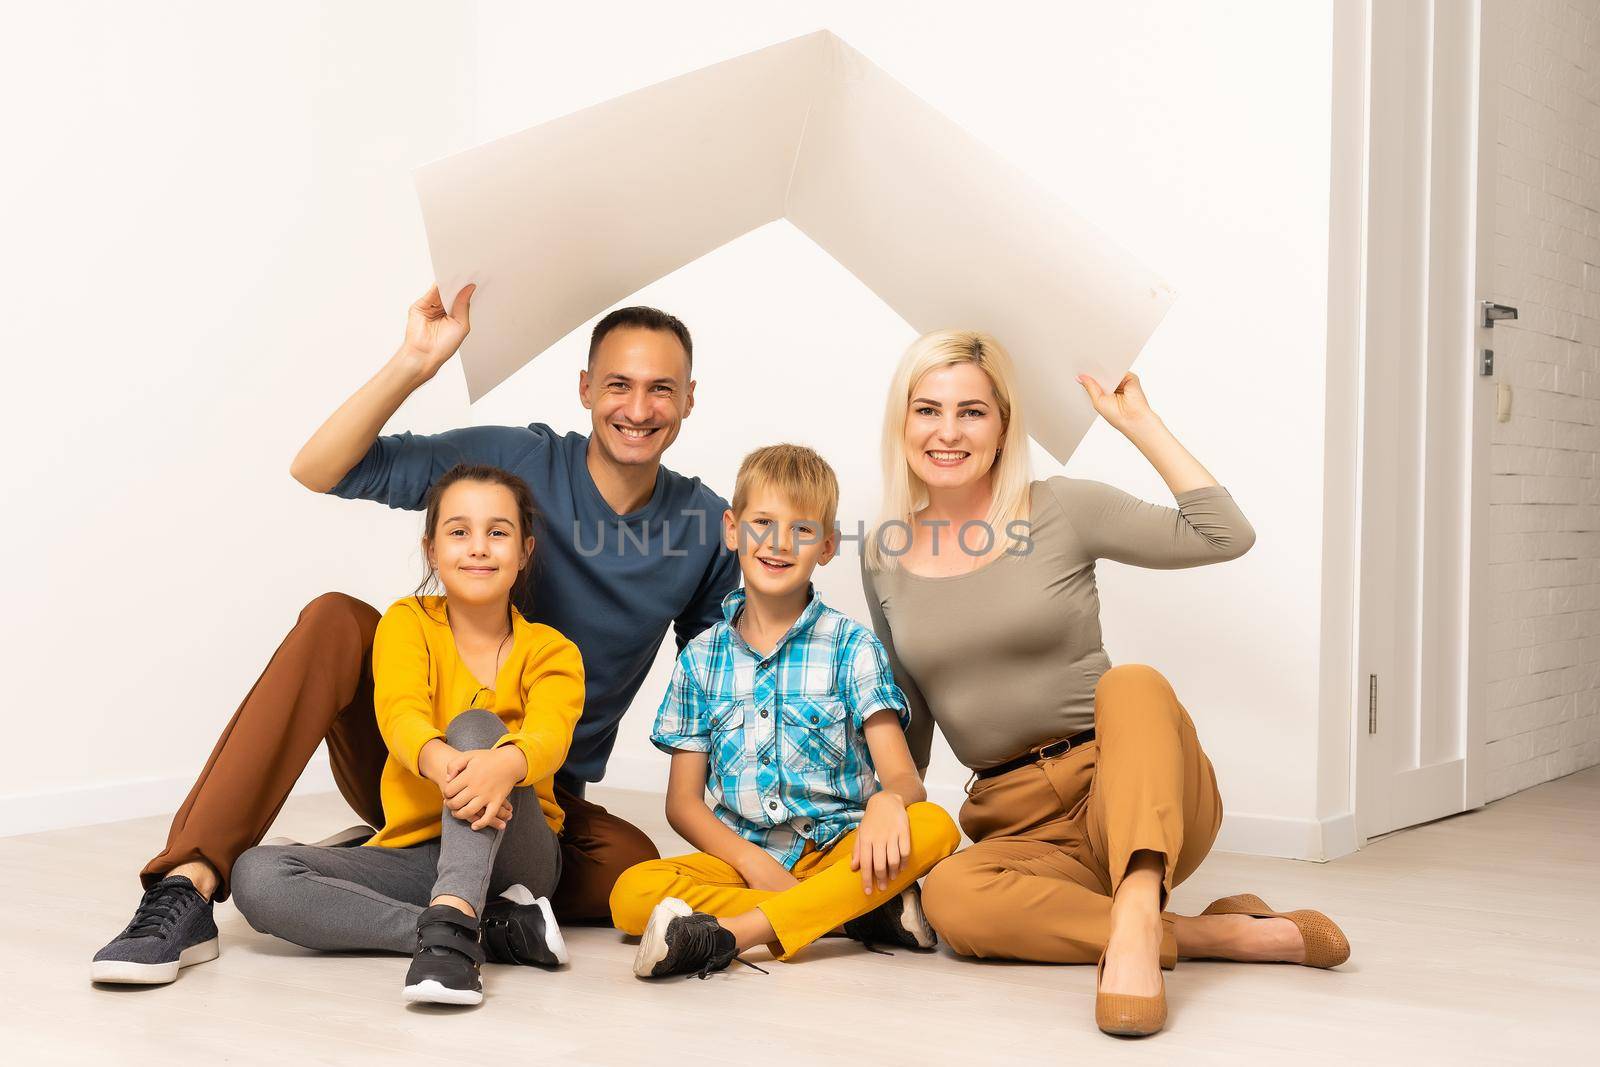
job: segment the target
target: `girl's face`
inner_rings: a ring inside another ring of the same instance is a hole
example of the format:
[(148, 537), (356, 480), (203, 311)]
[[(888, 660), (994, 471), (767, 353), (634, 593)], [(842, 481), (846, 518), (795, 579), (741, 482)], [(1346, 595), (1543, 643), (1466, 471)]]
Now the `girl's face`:
[(990, 379), (978, 366), (967, 361), (931, 370), (913, 385), (904, 428), (904, 446), (910, 470), (932, 490), (962, 488), (989, 474), (1001, 445), (1004, 431)]
[(516, 498), (507, 487), (497, 484), (463, 480), (448, 486), (440, 500), (439, 517), (431, 538), (424, 541), (424, 550), (450, 598), (462, 603), (491, 604), (506, 602), (522, 568), (527, 565), (534, 547), (534, 537), (521, 535)]

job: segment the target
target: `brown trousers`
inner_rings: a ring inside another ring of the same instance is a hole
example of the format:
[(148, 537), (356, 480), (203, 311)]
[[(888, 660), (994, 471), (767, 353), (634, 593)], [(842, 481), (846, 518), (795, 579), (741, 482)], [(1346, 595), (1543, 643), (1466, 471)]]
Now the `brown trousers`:
[[(1094, 740), (1061, 755), (974, 783), (958, 819), (975, 844), (940, 863), (926, 878), (922, 897), (928, 919), (954, 951), (967, 956), (1065, 963), (1097, 963), (1107, 941), (1112, 898), (1135, 851), (1150, 850), (1165, 857), (1160, 905), (1164, 910), (1171, 888), (1190, 876), (1208, 853), (1221, 823), (1222, 807), (1213, 769), (1199, 744), (1194, 725), (1165, 678), (1150, 666), (1131, 664), (1110, 668), (1097, 683)], [(1168, 969), (1176, 965), (1177, 947), (1170, 917), (1165, 912), (1161, 964)]]
[[(202, 859), (219, 873), (218, 901), (227, 898), (232, 867), (239, 855), (261, 841), (320, 742), (326, 740), (336, 786), (360, 818), (376, 828), (384, 824), (379, 783), (388, 752), (375, 723), (370, 653), (380, 613), (364, 602), (340, 593), (327, 593), (310, 602), (224, 730), (198, 779), (174, 818), (165, 849), (145, 866), (140, 876), (146, 888), (181, 863)], [(564, 812), (561, 879), (551, 905), (563, 922), (610, 922), (609, 897), (617, 878), (631, 865), (660, 857), (656, 847), (641, 830), (557, 785), (555, 795)]]

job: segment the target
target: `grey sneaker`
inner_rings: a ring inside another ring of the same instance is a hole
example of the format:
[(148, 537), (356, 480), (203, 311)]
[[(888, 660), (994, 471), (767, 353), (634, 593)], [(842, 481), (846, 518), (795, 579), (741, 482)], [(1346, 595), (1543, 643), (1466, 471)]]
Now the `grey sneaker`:
[(218, 932), (213, 919), (213, 903), (202, 896), (186, 876), (168, 876), (147, 889), (129, 925), (93, 957), (91, 980), (95, 982), (154, 985), (173, 982), (182, 967), (213, 960), (219, 955)]

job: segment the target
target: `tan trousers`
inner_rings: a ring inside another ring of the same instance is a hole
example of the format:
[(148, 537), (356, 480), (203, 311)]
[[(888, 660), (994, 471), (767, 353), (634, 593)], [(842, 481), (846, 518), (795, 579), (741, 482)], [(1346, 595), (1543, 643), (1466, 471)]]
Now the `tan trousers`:
[[(1111, 899), (1135, 851), (1151, 850), (1165, 857), (1160, 905), (1164, 910), (1171, 888), (1192, 874), (1210, 849), (1222, 820), (1222, 807), (1211, 763), (1201, 750), (1193, 723), (1165, 678), (1151, 666), (1132, 664), (1110, 668), (1096, 685), (1095, 740), (1059, 756), (976, 782), (958, 816), (963, 830), (977, 843), (937, 865), (924, 882), (923, 903), (930, 922), (954, 951), (967, 956), (1065, 963), (1097, 963), (1109, 933)], [(1165, 914), (1161, 966), (1176, 965), (1177, 947), (1170, 916)]]

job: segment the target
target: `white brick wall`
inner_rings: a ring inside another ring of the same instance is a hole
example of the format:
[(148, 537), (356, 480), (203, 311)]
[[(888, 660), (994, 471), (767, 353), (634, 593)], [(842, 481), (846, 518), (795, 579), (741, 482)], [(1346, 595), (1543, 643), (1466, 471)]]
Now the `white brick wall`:
[(1511, 420), (1492, 423), (1486, 794), (1490, 800), (1600, 762), (1600, 409), (1600, 0), (1507, 0), (1486, 6), (1499, 23), (1485, 28), (1506, 51), (1498, 92), (1484, 97), (1498, 112), (1493, 300), (1519, 307), (1519, 321), (1498, 324), (1492, 332), (1497, 380), (1513, 387)]

